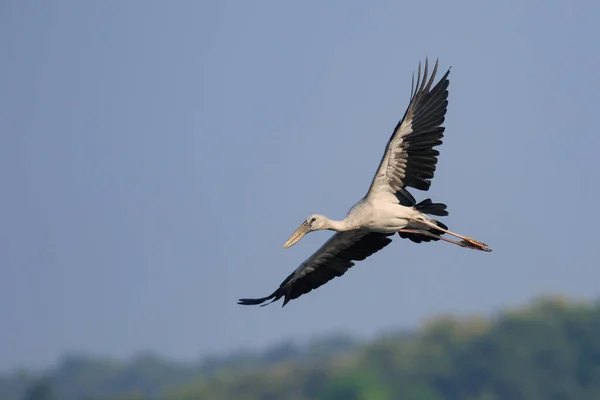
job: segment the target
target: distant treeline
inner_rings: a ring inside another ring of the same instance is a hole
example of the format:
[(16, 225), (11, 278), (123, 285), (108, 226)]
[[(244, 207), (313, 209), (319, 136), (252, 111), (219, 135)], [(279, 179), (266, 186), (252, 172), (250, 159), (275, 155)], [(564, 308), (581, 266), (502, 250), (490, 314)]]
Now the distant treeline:
[(188, 365), (167, 362), (152, 356), (142, 356), (124, 365), (111, 361), (79, 357), (67, 357), (53, 370), (41, 377), (24, 374), (0, 378), (0, 400), (131, 400), (154, 399), (177, 400), (333, 400), (337, 399), (350, 400), (499, 400), (600, 399), (600, 304), (573, 302), (557, 298), (542, 298), (519, 310), (507, 311), (491, 318), (466, 318), (440, 317), (425, 325), (418, 332), (390, 334), (368, 343), (361, 343), (344, 336), (334, 336), (303, 346), (287, 344), (274, 347), (260, 354), (242, 353)]

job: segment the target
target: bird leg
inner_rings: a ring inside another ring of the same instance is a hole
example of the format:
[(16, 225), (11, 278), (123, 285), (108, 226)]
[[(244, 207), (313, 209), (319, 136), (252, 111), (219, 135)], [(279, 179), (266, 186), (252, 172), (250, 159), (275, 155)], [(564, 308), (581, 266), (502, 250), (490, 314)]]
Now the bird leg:
[(461, 246), (480, 250), (488, 252), (492, 252), (492, 249), (484, 243), (468, 237), (455, 233), (438, 226), (432, 222), (423, 219), (407, 218), (411, 221), (427, 225), (437, 230), (462, 239)]
[(427, 236), (445, 241), (449, 243), (455, 244), (460, 246), (463, 247), (467, 247), (472, 248), (472, 246), (463, 240), (459, 241), (457, 241), (440, 236), (430, 232), (429, 231), (412, 229), (402, 229), (398, 232), (408, 233), (412, 233)]

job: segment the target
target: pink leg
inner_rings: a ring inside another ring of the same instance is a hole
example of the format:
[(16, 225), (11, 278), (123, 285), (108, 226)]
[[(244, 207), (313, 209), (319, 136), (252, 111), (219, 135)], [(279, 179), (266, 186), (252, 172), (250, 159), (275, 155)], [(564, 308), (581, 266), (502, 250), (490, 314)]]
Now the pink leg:
[(427, 236), (441, 240), (464, 247), (471, 247), (468, 243), (463, 240), (461, 241), (455, 241), (451, 239), (446, 238), (427, 231), (422, 230), (408, 229), (403, 229), (398, 232), (411, 233), (413, 233), (421, 235)]
[(478, 241), (473, 239), (450, 231), (445, 229), (438, 226), (432, 222), (425, 220), (418, 219), (412, 218), (407, 218), (411, 221), (427, 225), (437, 230), (462, 239), (462, 243), (461, 246), (466, 247), (477, 249), (488, 252), (492, 252), (492, 249), (484, 243)]

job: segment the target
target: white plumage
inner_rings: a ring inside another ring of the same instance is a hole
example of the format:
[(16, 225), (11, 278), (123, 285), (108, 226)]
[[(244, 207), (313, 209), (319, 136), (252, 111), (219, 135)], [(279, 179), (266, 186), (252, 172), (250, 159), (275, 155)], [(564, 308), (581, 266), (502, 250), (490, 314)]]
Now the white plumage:
[[(262, 304), (269, 300), (276, 301), (283, 297), (283, 306), (292, 300), (315, 289), (337, 276), (341, 276), (357, 261), (363, 260), (388, 245), (395, 233), (416, 243), (442, 240), (464, 247), (485, 251), (492, 251), (486, 244), (450, 231), (443, 223), (430, 217), (448, 215), (445, 204), (432, 202), (429, 198), (418, 203), (405, 187), (428, 191), (433, 177), (439, 152), (433, 148), (441, 144), (445, 129), (442, 125), (446, 115), (450, 69), (432, 88), (438, 65), (437, 59), (431, 75), (428, 80), (428, 62), (426, 58), (423, 76), (421, 80), (421, 63), (418, 69), (417, 88), (413, 77), (410, 102), (404, 116), (396, 126), (388, 142), (380, 163), (366, 195), (352, 207), (343, 221), (335, 221), (318, 214), (310, 216), (294, 233), (285, 244), (285, 248), (292, 246), (308, 233), (317, 230), (332, 230), (336, 232), (328, 241), (286, 278), (272, 294), (264, 298), (239, 300), (239, 304), (248, 305)], [(449, 239), (444, 234), (459, 237), (460, 241)]]

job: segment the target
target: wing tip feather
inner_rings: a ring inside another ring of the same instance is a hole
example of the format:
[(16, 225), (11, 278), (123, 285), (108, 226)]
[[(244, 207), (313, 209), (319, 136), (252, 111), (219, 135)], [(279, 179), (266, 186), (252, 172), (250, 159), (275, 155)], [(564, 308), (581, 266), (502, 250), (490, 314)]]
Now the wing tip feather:
[[(259, 298), (244, 298), (238, 299), (237, 305), (259, 305), (263, 307), (272, 303), (280, 299), (282, 296), (278, 293), (279, 289), (270, 295), (265, 297)], [(271, 302), (265, 303), (270, 300)]]

